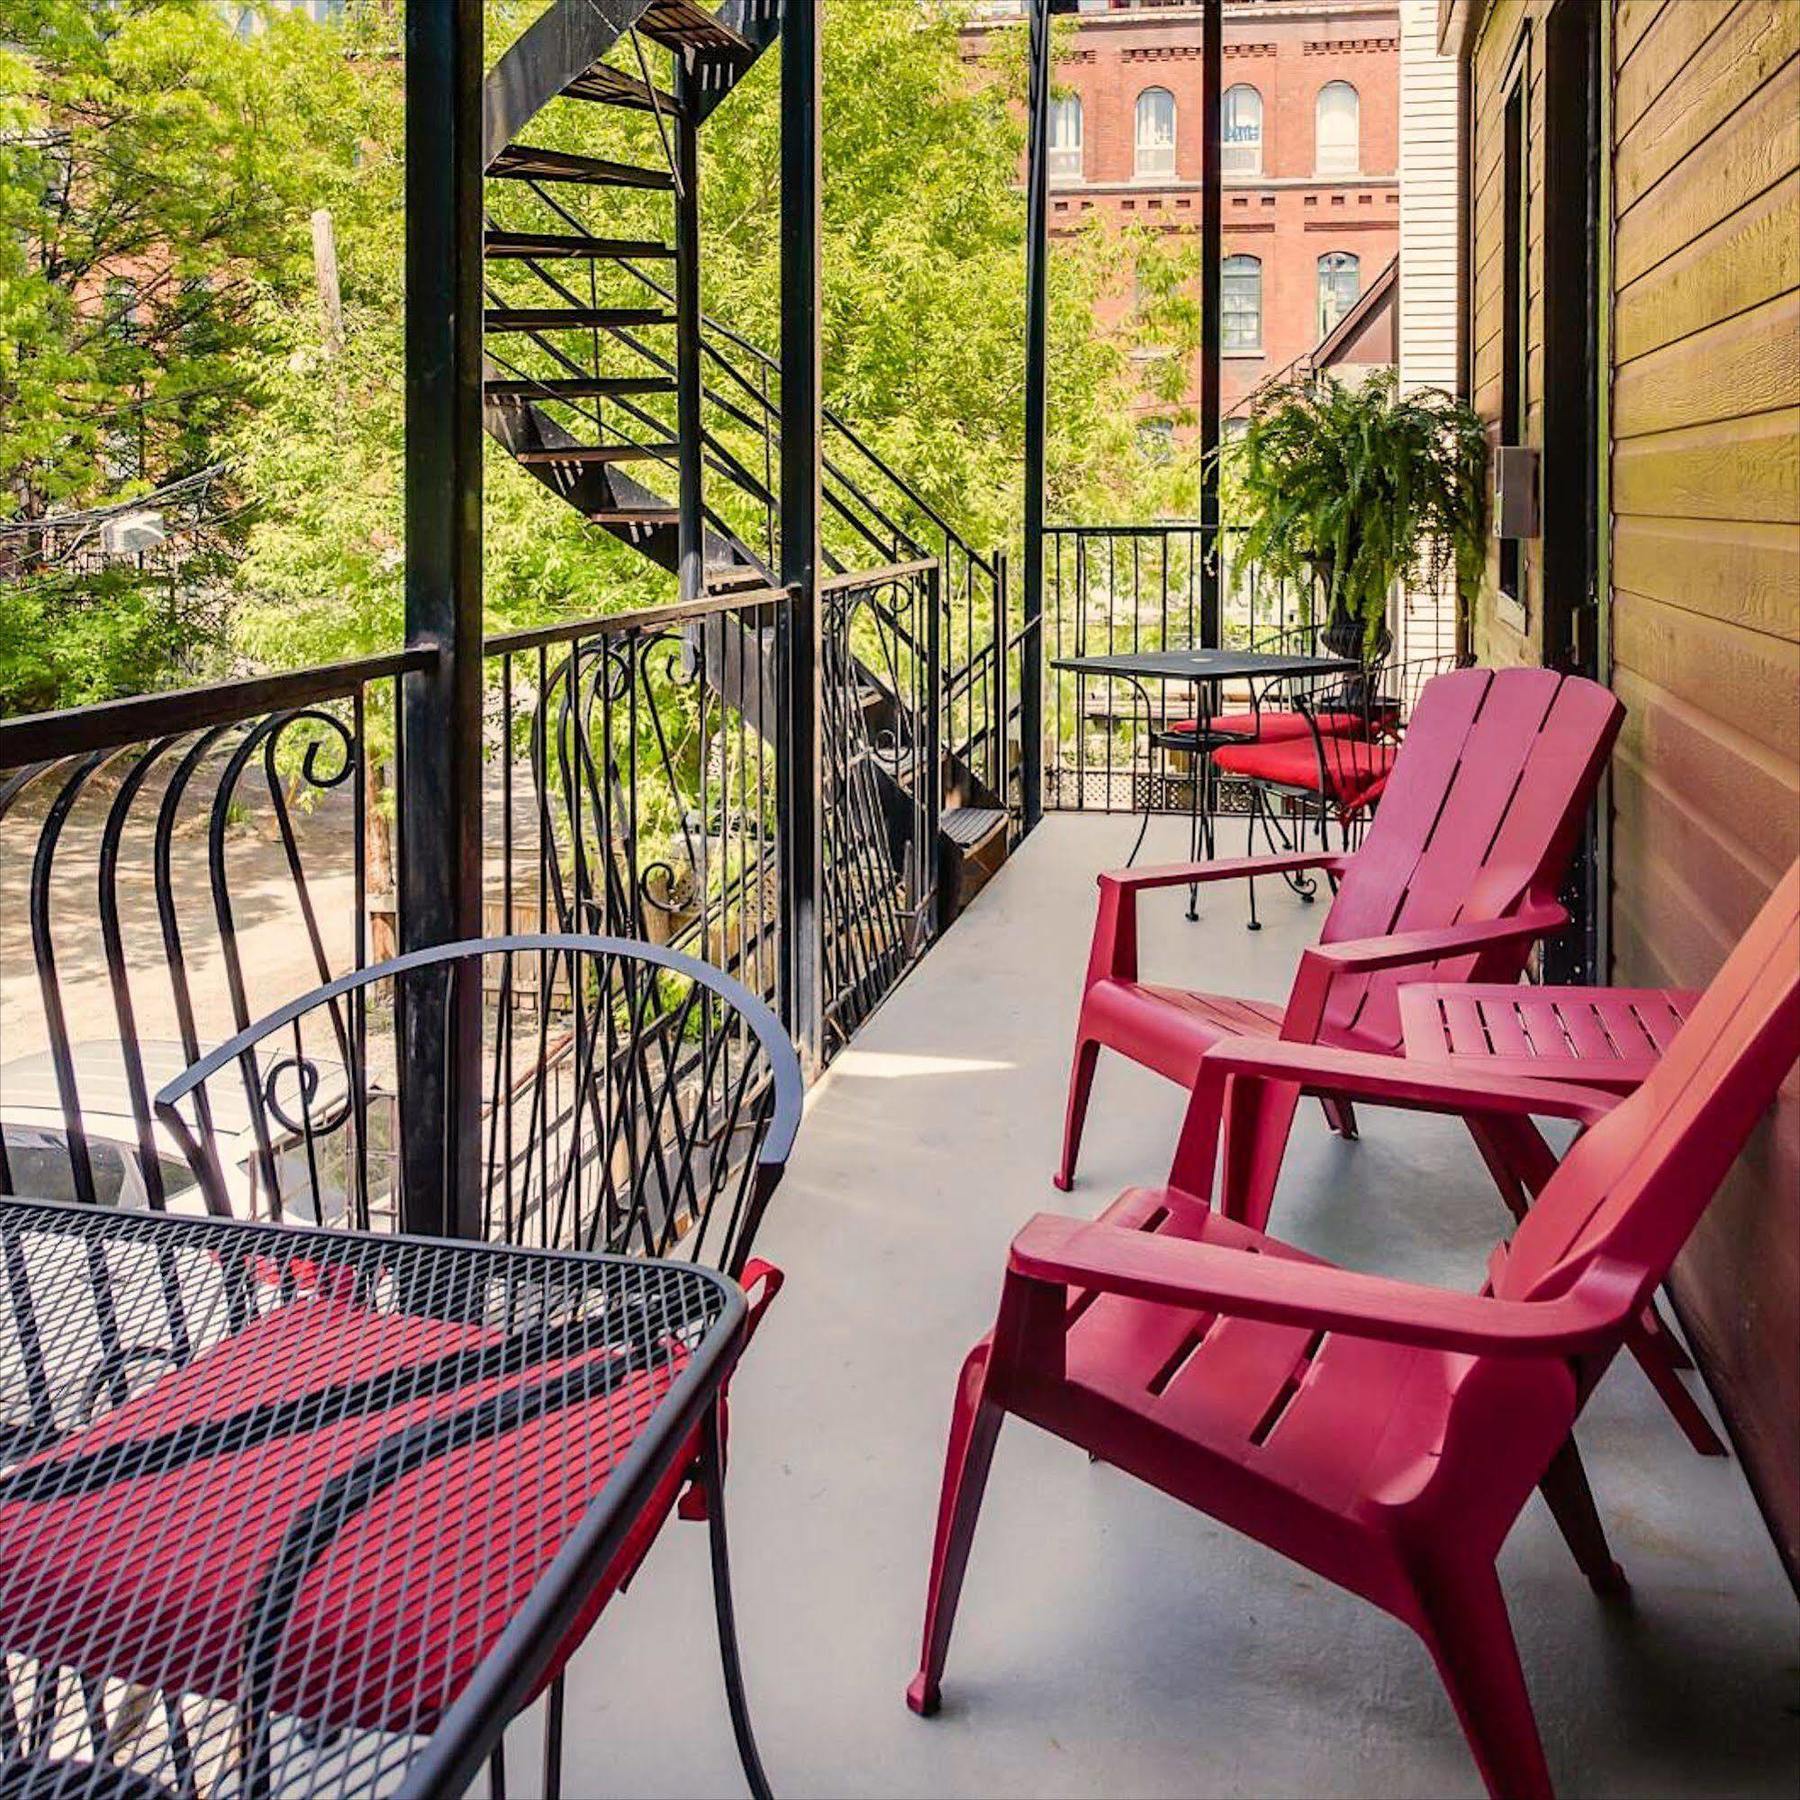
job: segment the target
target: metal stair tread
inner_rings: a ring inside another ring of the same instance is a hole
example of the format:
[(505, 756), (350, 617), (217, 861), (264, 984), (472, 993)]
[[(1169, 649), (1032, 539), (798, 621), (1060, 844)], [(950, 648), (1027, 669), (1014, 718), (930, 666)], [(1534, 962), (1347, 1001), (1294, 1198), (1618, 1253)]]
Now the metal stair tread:
[(650, 111), (658, 110), (671, 115), (678, 115), (681, 108), (673, 96), (611, 64), (602, 61), (591, 65), (561, 90), (565, 97)]
[(485, 315), (486, 329), (491, 332), (546, 331), (570, 329), (591, 329), (674, 324), (674, 313), (652, 308), (610, 307), (501, 307), (487, 308)]
[(489, 229), (484, 238), (484, 256), (490, 260), (513, 259), (674, 259), (674, 248), (654, 240), (598, 237), (569, 233), (554, 233)]
[(608, 507), (588, 511), (585, 515), (590, 522), (609, 525), (634, 525), (655, 526), (674, 525), (679, 522), (679, 509), (672, 505), (653, 507)]
[(483, 384), (489, 402), (500, 404), (512, 403), (572, 401), (675, 393), (674, 378), (661, 376), (603, 377), (577, 377), (515, 378), (491, 378)]
[(693, 48), (705, 50), (724, 50), (748, 54), (752, 47), (739, 33), (691, 0), (649, 0), (638, 21), (638, 28), (647, 38), (671, 48)]
[(600, 158), (515, 142), (505, 146), (489, 163), (486, 172), (490, 178), (550, 181), (670, 191), (674, 179), (669, 170), (619, 163)]
[(940, 832), (961, 849), (972, 849), (998, 829), (1005, 828), (1010, 821), (1005, 809), (965, 806), (943, 812), (940, 822)]

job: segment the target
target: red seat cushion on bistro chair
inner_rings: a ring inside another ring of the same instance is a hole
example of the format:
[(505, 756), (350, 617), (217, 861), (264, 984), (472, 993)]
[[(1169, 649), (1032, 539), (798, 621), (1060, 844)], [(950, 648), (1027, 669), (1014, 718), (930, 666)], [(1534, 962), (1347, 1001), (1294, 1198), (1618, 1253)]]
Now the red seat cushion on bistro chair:
[(1323, 794), (1341, 809), (1353, 809), (1384, 784), (1397, 754), (1393, 746), (1344, 737), (1328, 738), (1322, 747), (1309, 738), (1282, 742), (1256, 742), (1220, 749), (1213, 754), (1214, 765), (1222, 772), (1255, 779), (1272, 785)]
[[(407, 1731), (430, 1729), (467, 1681), (686, 1364), (685, 1348), (667, 1342), (657, 1363), (608, 1380), (601, 1372), (622, 1346), (599, 1326), (570, 1336), (568, 1349), (507, 1370), (498, 1360), (509, 1334), (485, 1325), (374, 1310), (323, 1291), (271, 1310), (95, 1423), (0, 1478), (0, 1646), (149, 1687), (260, 1703), (328, 1725)], [(648, 1550), (693, 1465), (682, 1451), (572, 1625), (553, 1668), (559, 1668)], [(399, 1456), (347, 1512), (330, 1507), (328, 1491), (400, 1437), (513, 1394), (479, 1433), (458, 1424), (448, 1451)], [(285, 1613), (260, 1696), (251, 1692), (250, 1636), (266, 1591)], [(342, 1405), (311, 1396), (398, 1375), (394, 1390), (362, 1412)], [(286, 1581), (268, 1580), (295, 1526), (302, 1546)], [(443, 1358), (456, 1373), (430, 1386), (417, 1374)], [(86, 1545), (97, 1553), (57, 1556), (52, 1548)]]
[[(1305, 713), (1282, 708), (1266, 708), (1256, 712), (1234, 712), (1215, 716), (1208, 723), (1212, 735), (1273, 743), (1312, 739), (1313, 727)], [(1313, 715), (1319, 731), (1326, 734), (1354, 736), (1363, 734), (1367, 724), (1359, 713), (1330, 709)], [(1192, 734), (1196, 729), (1196, 720), (1191, 718), (1175, 722), (1169, 729), (1173, 732)]]

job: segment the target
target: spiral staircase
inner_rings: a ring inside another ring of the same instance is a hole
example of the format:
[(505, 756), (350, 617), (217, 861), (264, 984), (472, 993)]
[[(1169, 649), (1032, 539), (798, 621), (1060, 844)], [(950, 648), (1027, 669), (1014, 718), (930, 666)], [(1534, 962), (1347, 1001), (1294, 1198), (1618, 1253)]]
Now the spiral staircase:
[[(553, 0), (488, 73), (483, 100), (487, 181), (485, 418), (490, 435), (533, 477), (592, 524), (676, 575), (683, 601), (767, 588), (779, 566), (779, 364), (746, 338), (701, 313), (697, 133), (779, 35), (783, 0), (727, 0), (711, 13), (693, 0)], [(982, 557), (846, 424), (827, 411), (821, 475), (824, 567), (839, 574), (936, 557), (948, 606), (958, 585), (991, 587), (988, 609), (1003, 619), (1004, 585), (998, 557)], [(963, 729), (943, 732), (935, 879), (946, 923), (1005, 859), (1008, 721), (991, 715), (978, 731), (968, 704)], [(927, 735), (895, 683), (868, 659), (864, 646), (826, 659), (825, 680), (848, 684), (849, 695), (826, 695), (826, 715), (853, 719), (860, 742), (841, 748), (838, 763), (871, 786), (872, 801), (845, 811), (900, 820), (917, 799), (906, 770)], [(730, 678), (752, 729), (777, 742), (772, 636), (717, 613), (692, 633), (714, 683)], [(947, 704), (989, 678), (1003, 691), (1004, 643), (945, 661)], [(629, 161), (555, 146), (554, 139), (642, 145)], [(895, 879), (918, 882), (897, 829), (885, 845)], [(570, 106), (608, 109), (607, 131), (570, 129)]]

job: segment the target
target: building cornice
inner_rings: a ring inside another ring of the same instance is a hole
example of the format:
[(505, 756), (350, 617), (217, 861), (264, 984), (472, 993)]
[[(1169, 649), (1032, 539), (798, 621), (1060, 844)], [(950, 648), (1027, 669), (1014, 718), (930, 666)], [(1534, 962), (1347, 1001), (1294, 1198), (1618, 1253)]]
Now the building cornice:
[[(1398, 189), (1400, 183), (1398, 173), (1333, 176), (1247, 177), (1224, 177), (1222, 190), (1229, 194), (1251, 194), (1261, 191), (1287, 191), (1305, 189), (1325, 193), (1332, 191)], [(1168, 193), (1199, 193), (1204, 185), (1199, 179), (1168, 179), (1140, 180), (1128, 178), (1114, 181), (1054, 179), (1049, 187), (1052, 198), (1069, 194), (1146, 197)]]

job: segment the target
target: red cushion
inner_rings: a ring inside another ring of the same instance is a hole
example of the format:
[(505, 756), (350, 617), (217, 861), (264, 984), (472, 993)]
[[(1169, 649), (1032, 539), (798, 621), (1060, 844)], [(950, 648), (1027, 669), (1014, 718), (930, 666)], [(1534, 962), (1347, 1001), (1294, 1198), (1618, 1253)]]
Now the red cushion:
[[(282, 1436), (251, 1429), (210, 1454), (169, 1454), (159, 1470), (134, 1477), (114, 1473), (94, 1488), (31, 1498), (31, 1470), (86, 1461), (98, 1451), (232, 1418), (244, 1411), (503, 1342), (506, 1334), (483, 1325), (367, 1310), (341, 1293), (308, 1293), (272, 1310), (97, 1422), (0, 1479), (0, 1641), (10, 1650), (148, 1686), (244, 1700), (247, 1625), (286, 1531), (331, 1483), (405, 1429), (601, 1364), (619, 1349), (601, 1340), (548, 1360)], [(612, 1392), (529, 1411), (481, 1441), (405, 1465), (312, 1550), (281, 1634), (268, 1703), (322, 1723), (407, 1731), (430, 1729), (487, 1653), (686, 1362), (686, 1351), (671, 1345), (657, 1367), (628, 1375)], [(637, 1568), (692, 1466), (683, 1452), (566, 1634), (557, 1666), (572, 1652), (616, 1587)]]
[[(1209, 722), (1213, 735), (1245, 738), (1267, 743), (1310, 739), (1312, 731), (1305, 714), (1285, 709), (1267, 708), (1258, 713), (1244, 712), (1218, 715)], [(1315, 716), (1320, 733), (1358, 736), (1364, 729), (1364, 722), (1358, 714), (1329, 710)], [(1170, 729), (1175, 732), (1193, 733), (1196, 728), (1196, 720), (1186, 719), (1175, 723)]]
[[(1222, 772), (1316, 793), (1321, 789), (1321, 748), (1310, 740), (1294, 740), (1283, 743), (1256, 742), (1221, 749), (1213, 753), (1214, 765)], [(1343, 737), (1325, 739), (1323, 750), (1323, 784), (1326, 795), (1341, 806), (1353, 806), (1384, 784), (1397, 752), (1392, 746)]]

